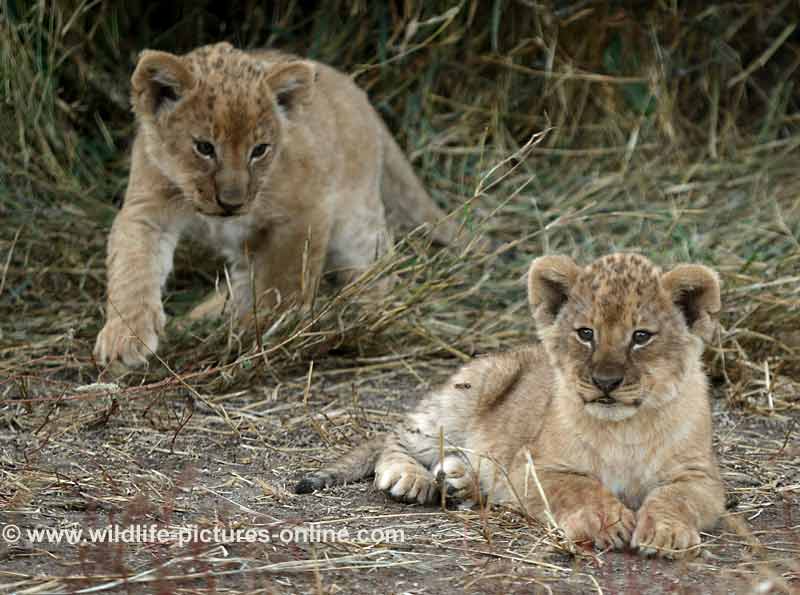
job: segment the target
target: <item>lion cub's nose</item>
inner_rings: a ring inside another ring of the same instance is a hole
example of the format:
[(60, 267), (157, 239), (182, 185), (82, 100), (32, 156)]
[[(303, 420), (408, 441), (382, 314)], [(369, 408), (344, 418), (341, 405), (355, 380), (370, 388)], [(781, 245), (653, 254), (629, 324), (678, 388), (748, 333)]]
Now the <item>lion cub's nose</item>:
[(614, 375), (605, 375), (600, 374), (596, 375), (592, 375), (592, 383), (605, 394), (608, 395), (622, 384), (624, 379), (622, 376)]
[(237, 212), (243, 205), (243, 194), (236, 192), (224, 192), (217, 196), (217, 204), (225, 211), (229, 213)]

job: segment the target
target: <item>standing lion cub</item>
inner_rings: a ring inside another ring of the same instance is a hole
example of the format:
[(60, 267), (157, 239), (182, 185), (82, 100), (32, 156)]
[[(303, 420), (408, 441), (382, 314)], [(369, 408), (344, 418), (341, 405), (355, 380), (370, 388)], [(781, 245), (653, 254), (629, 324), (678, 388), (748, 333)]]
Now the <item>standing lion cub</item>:
[[(143, 51), (132, 78), (132, 100), (138, 123), (125, 202), (112, 227), (108, 245), (108, 299), (105, 325), (96, 341), (95, 354), (100, 364), (119, 359), (128, 365), (142, 364), (155, 349), (165, 322), (160, 293), (172, 267), (174, 249), (182, 234), (205, 239), (229, 259), (231, 275), (231, 309), (244, 321), (254, 308), (290, 302), (309, 304), (322, 272), (331, 271), (346, 283), (391, 247), (385, 209), (406, 224), (437, 223), (444, 215), (429, 198), (406, 159), (366, 97), (348, 77), (325, 65), (275, 51), (243, 52), (221, 42), (180, 56), (158, 51)], [(434, 229), (433, 239), (441, 244), (451, 240), (457, 227), (445, 220)], [(225, 299), (213, 299), (193, 311), (194, 317), (220, 313)]]
[[(542, 520), (550, 514), (572, 540), (589, 542), (598, 547), (631, 547), (645, 553), (679, 557), (700, 543), (699, 531), (714, 526), (724, 509), (724, 491), (713, 452), (707, 381), (701, 362), (704, 339), (709, 339), (715, 327), (714, 318), (721, 306), (717, 274), (702, 265), (680, 265), (665, 274), (641, 255), (613, 254), (581, 268), (566, 256), (546, 256), (533, 261), (528, 276), (529, 301), (543, 342), (514, 352), (479, 358), (463, 367), (440, 388), (430, 394), (396, 431), (360, 447), (330, 467), (307, 476), (295, 488), (299, 494), (375, 473), (375, 486), (397, 499), (424, 503), (437, 502), (442, 488), (450, 498), (475, 501), (479, 491), (493, 502), (518, 506)], [(534, 471), (545, 496), (544, 502), (534, 479)], [(444, 453), (440, 448), (440, 429), (444, 437)]]

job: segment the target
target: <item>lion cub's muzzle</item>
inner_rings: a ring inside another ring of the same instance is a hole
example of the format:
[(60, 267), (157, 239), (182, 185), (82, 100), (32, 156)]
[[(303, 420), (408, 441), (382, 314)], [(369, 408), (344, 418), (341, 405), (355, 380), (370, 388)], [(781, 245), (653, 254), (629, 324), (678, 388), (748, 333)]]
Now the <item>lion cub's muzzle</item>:
[(642, 402), (640, 392), (633, 387), (629, 387), (629, 389), (624, 389), (613, 393), (597, 392), (589, 396), (584, 396), (583, 398), (586, 405), (596, 405), (609, 408), (620, 406), (623, 407), (631, 407), (638, 408)]
[(630, 386), (624, 387), (625, 378), (621, 371), (615, 370), (596, 370), (591, 375), (591, 379), (592, 385), (600, 392), (593, 395), (590, 399), (586, 399), (587, 404), (591, 403), (604, 406), (615, 406), (620, 405), (637, 407), (641, 403), (640, 399), (630, 399)]
[(244, 210), (248, 202), (246, 199), (246, 192), (237, 189), (231, 190), (223, 190), (218, 193), (216, 197), (216, 204), (222, 211), (222, 216), (231, 216), (239, 214)]
[(593, 402), (604, 405), (613, 405), (617, 404), (617, 400), (611, 396), (605, 394), (593, 400)]
[(610, 398), (611, 393), (621, 386), (624, 380), (624, 376), (616, 373), (607, 374), (599, 373), (593, 373), (591, 378), (592, 382), (603, 394), (605, 398)]

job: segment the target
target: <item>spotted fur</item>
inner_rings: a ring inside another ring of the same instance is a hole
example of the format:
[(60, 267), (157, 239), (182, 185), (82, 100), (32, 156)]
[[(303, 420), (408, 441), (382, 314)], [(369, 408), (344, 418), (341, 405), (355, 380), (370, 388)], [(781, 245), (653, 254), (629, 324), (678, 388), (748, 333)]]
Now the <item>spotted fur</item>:
[[(542, 342), (508, 353), (478, 358), (466, 365), (430, 395), (380, 444), (374, 468), (375, 485), (397, 500), (436, 503), (445, 487), (449, 496), (473, 500), (479, 494), (488, 501), (516, 506), (543, 520), (550, 518), (546, 509), (571, 539), (605, 547), (631, 547), (644, 553), (678, 557), (697, 550), (701, 530), (715, 525), (724, 507), (724, 493), (711, 443), (711, 420), (706, 378), (700, 357), (720, 307), (718, 277), (702, 265), (679, 265), (666, 273), (637, 254), (611, 254), (581, 268), (566, 256), (546, 256), (533, 261), (528, 276), (529, 300)], [(644, 330), (653, 334), (646, 343), (634, 343), (634, 333)], [(619, 373), (619, 382), (610, 387), (596, 378)], [(534, 470), (548, 502), (542, 500), (532, 478)], [(593, 338), (589, 344), (578, 331), (590, 328)]]
[(221, 43), (202, 47), (182, 56), (156, 51), (143, 51), (131, 80), (133, 105), (138, 124), (125, 203), (112, 228), (108, 244), (108, 298), (105, 324), (96, 341), (95, 356), (101, 364), (119, 360), (128, 365), (141, 365), (156, 350), (166, 319), (161, 305), (162, 287), (171, 270), (174, 248), (182, 236), (191, 235), (218, 250), (229, 262), (232, 295), (216, 295), (193, 311), (191, 318), (219, 315), (226, 305), (246, 328), (256, 309), (272, 311), (291, 303), (310, 304), (322, 274), (331, 271), (340, 284), (352, 280), (392, 246), (387, 216), (408, 227), (428, 223), (434, 226), (433, 240), (450, 243), (457, 229), (432, 202), (406, 159), (362, 91), (347, 76), (322, 64), (273, 50), (245, 52)]

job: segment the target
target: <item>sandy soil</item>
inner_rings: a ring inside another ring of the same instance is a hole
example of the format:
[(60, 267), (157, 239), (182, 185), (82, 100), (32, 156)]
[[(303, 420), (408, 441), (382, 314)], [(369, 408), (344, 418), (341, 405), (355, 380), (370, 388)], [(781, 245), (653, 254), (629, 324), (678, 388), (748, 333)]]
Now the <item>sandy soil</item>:
[[(797, 416), (765, 419), (734, 412), (718, 399), (715, 414), (717, 447), (734, 507), (731, 514), (746, 521), (765, 548), (754, 556), (742, 537), (725, 526), (706, 536), (704, 556), (688, 563), (646, 559), (631, 553), (584, 552), (574, 557), (551, 547), (542, 530), (509, 511), (450, 510), (393, 503), (366, 483), (343, 486), (312, 495), (292, 495), (292, 485), (306, 471), (393, 421), (425, 391), (415, 379), (420, 370), (395, 369), (377, 382), (357, 369), (345, 374), (321, 370), (313, 379), (306, 400), (304, 376), (279, 385), (200, 401), (176, 396), (124, 400), (99, 395), (28, 409), (27, 414), (3, 420), (0, 436), (3, 508), (0, 525), (17, 525), (23, 532), (19, 542), (0, 544), (0, 590), (24, 592), (83, 592), (90, 587), (109, 592), (426, 593), (594, 592), (617, 593), (777, 593), (800, 589), (800, 475)], [(159, 543), (33, 543), (26, 532), (40, 528), (94, 529), (114, 524), (130, 532), (117, 538), (131, 540), (132, 526), (142, 532), (151, 527), (174, 531)], [(267, 543), (182, 543), (175, 530), (193, 528), (219, 531), (217, 539), (225, 540), (236, 530)], [(29, 394), (55, 395), (53, 386), (28, 387)]]

